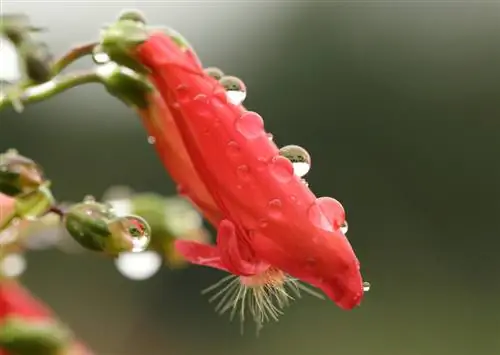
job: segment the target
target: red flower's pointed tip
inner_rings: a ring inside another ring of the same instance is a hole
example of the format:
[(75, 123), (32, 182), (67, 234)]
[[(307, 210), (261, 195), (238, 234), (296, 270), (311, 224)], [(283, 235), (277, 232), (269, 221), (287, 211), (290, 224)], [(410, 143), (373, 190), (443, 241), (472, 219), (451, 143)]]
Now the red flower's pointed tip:
[(328, 297), (332, 300), (341, 308), (345, 310), (352, 310), (360, 305), (364, 297), (364, 293), (368, 291), (370, 287), (368, 283), (362, 281), (362, 278), (358, 267), (346, 268), (344, 272), (338, 275), (332, 280), (325, 281), (318, 285)]

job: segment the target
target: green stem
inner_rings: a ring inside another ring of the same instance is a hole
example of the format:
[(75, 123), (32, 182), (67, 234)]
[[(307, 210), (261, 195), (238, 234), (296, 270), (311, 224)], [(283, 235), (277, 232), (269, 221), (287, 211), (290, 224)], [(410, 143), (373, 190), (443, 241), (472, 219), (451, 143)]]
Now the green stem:
[(57, 75), (63, 71), (64, 69), (77, 60), (87, 55), (92, 54), (94, 49), (98, 44), (98, 42), (91, 43), (85, 44), (74, 48), (60, 58), (54, 63), (53, 68), (53, 76)]
[(95, 70), (90, 71), (83, 71), (59, 76), (54, 78), (50, 81), (45, 83), (27, 88), (23, 91), (19, 98), (12, 97), (8, 95), (4, 95), (0, 96), (0, 110), (13, 105), (13, 101), (18, 100), (24, 104), (38, 102), (52, 97), (67, 90), (83, 84), (92, 83), (100, 83), (102, 80)]

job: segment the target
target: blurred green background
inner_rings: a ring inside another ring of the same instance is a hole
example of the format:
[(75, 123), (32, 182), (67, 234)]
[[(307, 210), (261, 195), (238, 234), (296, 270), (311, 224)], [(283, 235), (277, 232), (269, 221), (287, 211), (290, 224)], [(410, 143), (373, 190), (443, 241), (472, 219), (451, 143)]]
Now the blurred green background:
[[(336, 196), (348, 211), (349, 237), (361, 261), (365, 278), (373, 284), (361, 307), (351, 312), (340, 311), (333, 303), (307, 297), (293, 305), (278, 323), (266, 327), (257, 340), (250, 326), (242, 337), (237, 324), (217, 315), (200, 290), (222, 278), (223, 273), (198, 267), (172, 272), (166, 269), (148, 281), (136, 282), (121, 277), (110, 260), (86, 254), (74, 256), (53, 251), (32, 253), (23, 281), (58, 313), (100, 355), (361, 355), (491, 355), (500, 353), (499, 269), (500, 151), (500, 3), (496, 2), (385, 2), (287, 1), (123, 2), (2, 0), (3, 12), (27, 12), (36, 24), (51, 28), (43, 37), (58, 54), (71, 45), (96, 38), (100, 24), (112, 21), (122, 8), (140, 8), (154, 23), (171, 25), (190, 39), (206, 66), (215, 65), (243, 79), (248, 87), (247, 107), (260, 113), (278, 145), (299, 144), (309, 149), (313, 163), (307, 181), (318, 196)], [(153, 151), (135, 114), (96, 85), (77, 89), (49, 101), (28, 107), (21, 117), (8, 110), (0, 114), (0, 150), (13, 147), (40, 162), (54, 182), (55, 192), (61, 200), (80, 200), (86, 193), (100, 196), (110, 186), (123, 183), (135, 189), (170, 194), (176, 191)]]

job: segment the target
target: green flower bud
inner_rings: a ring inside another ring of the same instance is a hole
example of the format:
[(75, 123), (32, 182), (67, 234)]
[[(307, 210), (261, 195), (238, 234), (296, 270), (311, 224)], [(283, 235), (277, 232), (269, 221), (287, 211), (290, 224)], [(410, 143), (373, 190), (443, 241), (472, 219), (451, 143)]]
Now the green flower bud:
[(21, 195), (35, 191), (44, 183), (44, 178), (42, 170), (40, 166), (32, 160), (21, 155), (16, 150), (10, 149), (5, 153), (0, 155), (0, 192), (8, 196), (16, 198)]
[(0, 327), (0, 348), (4, 349), (12, 355), (57, 355), (71, 344), (73, 336), (70, 330), (53, 320), (25, 320), (14, 316), (6, 318)]
[(139, 252), (145, 250), (149, 243), (151, 236), (151, 231), (149, 226), (145, 220), (138, 216), (130, 215), (120, 217), (115, 215), (109, 205), (100, 203), (90, 198), (86, 198), (83, 202), (72, 206), (65, 214), (64, 221), (64, 225), (71, 236), (83, 247), (90, 250), (104, 252), (108, 254), (115, 255), (124, 252)]

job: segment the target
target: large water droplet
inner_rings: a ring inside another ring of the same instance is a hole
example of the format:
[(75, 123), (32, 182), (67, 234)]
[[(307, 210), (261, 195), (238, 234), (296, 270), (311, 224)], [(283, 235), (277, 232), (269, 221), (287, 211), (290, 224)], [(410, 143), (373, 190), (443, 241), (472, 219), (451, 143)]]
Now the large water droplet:
[(247, 92), (246, 87), (242, 80), (236, 77), (232, 76), (224, 76), (219, 81), (226, 91), (227, 98), (229, 102), (235, 105), (241, 105), (246, 98)]
[(292, 162), (294, 169), (295, 174), (300, 177), (304, 176), (309, 172), (311, 165), (311, 158), (308, 152), (304, 148), (297, 145), (288, 145), (280, 149), (280, 154), (288, 159)]
[(363, 282), (363, 291), (366, 292), (370, 291), (371, 288), (371, 284), (368, 282)]
[(145, 280), (156, 274), (161, 267), (162, 263), (162, 259), (156, 252), (150, 251), (146, 251), (138, 253), (121, 253), (115, 260), (115, 264), (119, 272), (124, 276), (133, 280)]
[(236, 130), (242, 134), (246, 138), (250, 139), (254, 139), (259, 137), (265, 135), (264, 128), (264, 122), (261, 116), (255, 112), (247, 111), (240, 116), (235, 122)]
[(151, 238), (151, 230), (149, 226), (146, 221), (142, 218), (138, 216), (132, 215), (121, 217), (124, 229), (127, 236), (131, 238), (132, 246), (131, 252), (141, 252), (145, 250), (148, 246)]
[(328, 197), (322, 197), (317, 199), (308, 209), (308, 217), (312, 224), (319, 228), (330, 232), (338, 229), (345, 220), (345, 212), (343, 206), (336, 200), (332, 198)]
[(345, 235), (347, 234), (348, 230), (348, 225), (347, 221), (344, 221), (340, 228), (341, 232)]
[(271, 175), (279, 182), (283, 183), (287, 183), (291, 181), (294, 176), (294, 172), (292, 163), (287, 159), (281, 156), (275, 156), (271, 161), (269, 167)]

